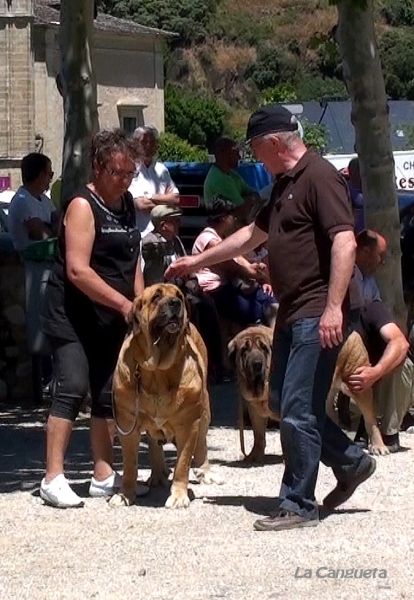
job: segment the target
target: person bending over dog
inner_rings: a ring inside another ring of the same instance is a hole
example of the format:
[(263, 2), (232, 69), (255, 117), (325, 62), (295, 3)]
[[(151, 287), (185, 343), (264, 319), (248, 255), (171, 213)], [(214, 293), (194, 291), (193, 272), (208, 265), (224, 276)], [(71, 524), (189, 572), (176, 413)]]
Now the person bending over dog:
[[(349, 378), (348, 385), (351, 392), (362, 392), (372, 386), (374, 397), (374, 405), (380, 421), (379, 428), (385, 445), (390, 452), (396, 452), (401, 448), (399, 438), (399, 430), (404, 417), (412, 403), (412, 392), (414, 372), (414, 365), (408, 354), (409, 344), (400, 328), (396, 324), (386, 306), (380, 301), (374, 301), (364, 307), (361, 312), (359, 331), (367, 348), (371, 365), (357, 368)], [(356, 440), (360, 437), (362, 433), (357, 433)]]

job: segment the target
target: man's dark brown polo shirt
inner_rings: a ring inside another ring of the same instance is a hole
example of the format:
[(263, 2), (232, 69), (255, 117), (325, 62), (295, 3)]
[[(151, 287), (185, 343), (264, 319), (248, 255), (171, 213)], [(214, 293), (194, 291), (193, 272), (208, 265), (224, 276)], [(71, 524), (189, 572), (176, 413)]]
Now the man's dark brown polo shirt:
[(329, 281), (332, 243), (330, 235), (344, 231), (353, 231), (354, 223), (349, 193), (345, 180), (330, 163), (312, 151), (307, 151), (292, 170), (285, 174), (278, 176), (268, 205), (261, 210), (256, 219), (256, 226), (268, 234), (269, 267), (273, 289), (280, 303), (278, 322), (292, 322), (300, 318), (321, 316), (325, 308)]

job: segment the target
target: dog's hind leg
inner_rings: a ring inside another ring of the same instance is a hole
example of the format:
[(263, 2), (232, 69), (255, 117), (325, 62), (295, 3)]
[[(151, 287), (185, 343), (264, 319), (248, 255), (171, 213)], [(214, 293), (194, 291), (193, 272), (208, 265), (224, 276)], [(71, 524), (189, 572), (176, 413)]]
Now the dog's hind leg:
[(377, 423), (376, 413), (374, 405), (373, 394), (372, 388), (370, 388), (361, 393), (353, 395), (363, 416), (368, 435), (369, 441), (368, 449), (370, 454), (379, 455), (385, 455), (389, 454), (389, 450), (384, 443), (379, 429)]
[(211, 470), (208, 458), (207, 441), (207, 436), (210, 423), (210, 414), (207, 410), (201, 417), (196, 446), (192, 465), (194, 474), (199, 482), (209, 484), (221, 484), (224, 482), (213, 472)]

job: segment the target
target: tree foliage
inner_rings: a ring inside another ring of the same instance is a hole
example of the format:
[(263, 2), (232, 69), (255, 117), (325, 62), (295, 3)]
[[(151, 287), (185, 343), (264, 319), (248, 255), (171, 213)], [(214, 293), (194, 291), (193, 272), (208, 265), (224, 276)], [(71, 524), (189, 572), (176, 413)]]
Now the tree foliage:
[(322, 153), (325, 149), (329, 140), (329, 136), (327, 127), (322, 124), (318, 124), (310, 123), (306, 118), (302, 118), (301, 123), (303, 127), (304, 133), (304, 140), (307, 146), (317, 151), (318, 152)]
[(217, 99), (198, 95), (194, 93), (185, 92), (181, 89), (167, 84), (165, 92), (165, 117), (166, 131), (175, 134), (182, 139), (187, 141), (192, 145), (210, 148), (216, 139), (222, 135), (224, 128), (226, 113), (224, 106)]
[(384, 72), (387, 93), (392, 97), (396, 99), (406, 96), (408, 86), (413, 78), (414, 52), (414, 34), (403, 30), (396, 30), (385, 33), (381, 38), (380, 43), (380, 51)]
[(245, 74), (246, 78), (251, 78), (260, 91), (270, 88), (275, 88), (283, 83), (296, 84), (302, 73), (302, 68), (298, 57), (282, 48), (274, 46), (266, 46), (260, 49), (258, 59), (248, 67)]
[(209, 30), (209, 24), (216, 11), (218, 0), (98, 0), (98, 5), (103, 12), (107, 12), (115, 16), (133, 20), (143, 25), (159, 28), (178, 33), (184, 43), (192, 43), (201, 41), (205, 39)]
[(414, 26), (414, 4), (412, 0), (384, 0), (381, 10), (381, 14), (386, 20), (389, 25), (396, 27), (403, 26), (407, 26), (411, 27)]
[(285, 102), (290, 103), (296, 102), (298, 99), (295, 89), (292, 84), (288, 83), (284, 83), (279, 85), (274, 88), (269, 88), (264, 90), (261, 95), (261, 101), (260, 103), (262, 106), (272, 104), (281, 103)]
[(176, 162), (208, 162), (208, 155), (207, 150), (192, 146), (187, 141), (183, 140), (173, 133), (166, 133), (161, 135), (158, 151), (158, 157), (163, 162), (169, 161)]

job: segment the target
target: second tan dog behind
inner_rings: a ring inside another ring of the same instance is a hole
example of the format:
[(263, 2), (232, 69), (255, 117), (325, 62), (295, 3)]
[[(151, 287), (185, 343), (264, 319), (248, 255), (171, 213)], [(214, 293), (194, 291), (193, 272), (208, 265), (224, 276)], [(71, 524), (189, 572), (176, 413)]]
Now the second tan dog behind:
[[(258, 463), (263, 462), (265, 451), (265, 436), (269, 417), (277, 421), (277, 416), (269, 409), (269, 378), (272, 350), (273, 329), (260, 325), (247, 328), (236, 335), (230, 342), (228, 346), (228, 356), (236, 371), (239, 396), (239, 426), (241, 450), (245, 457), (246, 462)], [(244, 435), (244, 407), (247, 407), (252, 426), (254, 439), (254, 443), (252, 451), (247, 455), (245, 450)]]
[(168, 474), (165, 464), (162, 441), (173, 441), (177, 449), (177, 457), (170, 494), (166, 502), (168, 508), (188, 507), (190, 503), (188, 492), (189, 473), (192, 461), (197, 477), (207, 483), (219, 482), (211, 472), (207, 456), (207, 445), (206, 438), (210, 421), (210, 410), (209, 397), (206, 385), (207, 371), (207, 353), (204, 343), (195, 327), (189, 322), (183, 294), (177, 287), (171, 284), (156, 284), (145, 289), (141, 296), (135, 300), (130, 316), (132, 331), (123, 344), (114, 375), (114, 414), (119, 430), (122, 449), (124, 471), (120, 493), (111, 498), (111, 506), (130, 505), (134, 503), (138, 464), (137, 459), (141, 433), (149, 433), (149, 450), (151, 469), (150, 485), (166, 485)]

